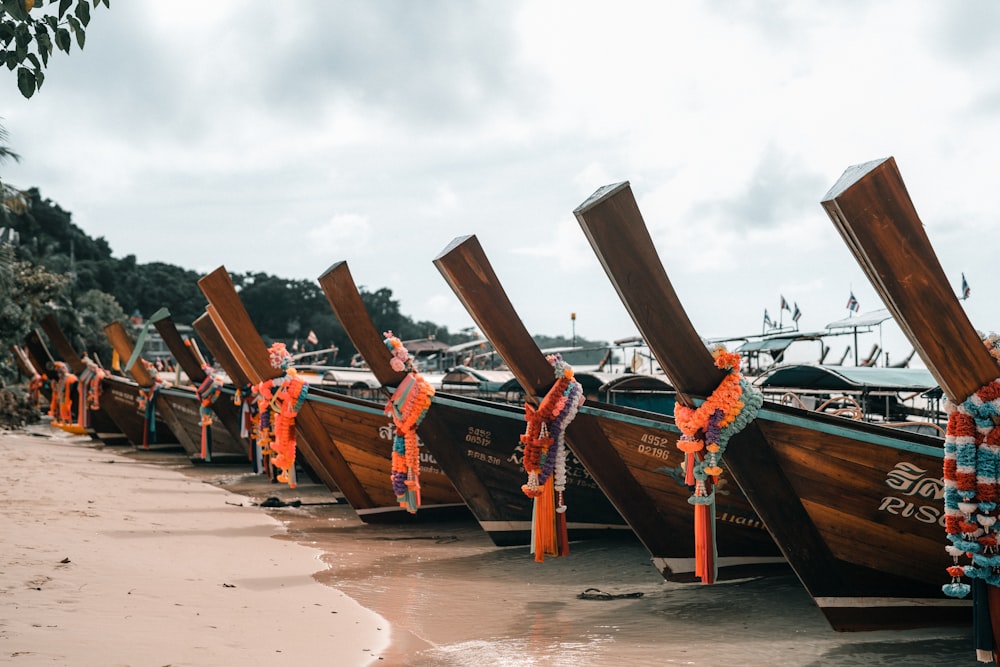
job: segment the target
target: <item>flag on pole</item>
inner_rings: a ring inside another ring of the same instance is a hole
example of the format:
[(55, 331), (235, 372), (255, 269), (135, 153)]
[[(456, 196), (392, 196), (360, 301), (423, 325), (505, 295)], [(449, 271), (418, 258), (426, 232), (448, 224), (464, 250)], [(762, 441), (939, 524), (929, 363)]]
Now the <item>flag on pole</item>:
[(968, 284), (963, 271), (962, 276), (962, 300), (967, 299), (971, 293), (971, 289)]
[(846, 306), (850, 311), (857, 312), (860, 308), (859, 303), (855, 296), (853, 295), (853, 291), (851, 291), (849, 299)]
[(307, 339), (308, 342), (314, 345), (318, 344), (318, 338), (314, 331), (310, 329)]
[(773, 323), (766, 308), (765, 308), (764, 314), (763, 323), (765, 327), (769, 328), (773, 328)]
[(780, 310), (789, 310), (791, 313), (791, 309), (788, 303), (783, 295), (780, 298)]
[(799, 308), (795, 302), (794, 307), (793, 313), (792, 316), (792, 320), (797, 323), (801, 316), (801, 312)]

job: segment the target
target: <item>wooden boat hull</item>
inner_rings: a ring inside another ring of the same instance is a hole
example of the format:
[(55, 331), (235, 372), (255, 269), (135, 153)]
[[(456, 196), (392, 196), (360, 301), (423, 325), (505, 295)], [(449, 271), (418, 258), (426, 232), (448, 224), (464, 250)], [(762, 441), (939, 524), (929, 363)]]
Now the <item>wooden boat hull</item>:
[[(970, 606), (945, 598), (941, 590), (941, 574), (948, 563), (941, 539), (940, 514), (932, 507), (943, 492), (941, 439), (803, 410), (766, 404), (754, 421), (730, 440), (723, 462), (772, 533), (796, 573), (835, 630), (895, 629), (966, 622), (972, 616)], [(721, 378), (706, 348), (691, 325), (663, 269), (626, 182), (600, 190), (575, 213), (638, 328), (681, 397), (709, 395)]]
[(367, 523), (384, 523), (404, 520), (427, 521), (470, 518), (469, 510), (451, 482), (444, 474), (430, 452), (421, 452), (420, 479), (422, 503), (418, 513), (410, 514), (400, 507), (391, 486), (391, 456), (394, 434), (393, 420), (384, 414), (384, 407), (376, 403), (325, 390), (317, 386), (311, 386), (307, 397), (321, 423), (330, 435), (354, 476), (368, 491), (374, 506), (354, 508), (360, 519)]
[[(576, 419), (592, 420), (605, 435), (609, 448), (592, 439), (576, 438), (571, 441), (572, 450), (585, 461), (604, 491), (628, 517), (641, 513), (655, 513), (659, 531), (640, 534), (662, 575), (670, 581), (693, 581), (695, 572), (693, 510), (688, 500), (693, 490), (684, 483), (683, 453), (675, 447), (681, 431), (663, 415), (595, 402), (587, 402)], [(731, 579), (789, 569), (787, 562), (740, 488), (724, 475), (716, 488), (716, 526), (717, 560), (720, 579)]]
[[(679, 433), (671, 417), (602, 403), (588, 399), (566, 431), (567, 446), (580, 460), (650, 552), (664, 578), (689, 582), (696, 576), (694, 510), (689, 501), (692, 491), (684, 483), (679, 468), (683, 455), (675, 448)], [(475, 236), (457, 238), (433, 261), (526, 391), (536, 396), (544, 395), (553, 381), (552, 368), (517, 316)], [(736, 487), (726, 485), (718, 495), (726, 504), (716, 528), (717, 568), (720, 579), (763, 573), (785, 565), (779, 550)]]
[(835, 559), (840, 586), (832, 591), (824, 582), (803, 581), (832, 626), (838, 630), (889, 629), (969, 623), (971, 619), (971, 604), (943, 596), (942, 574), (951, 562), (942, 545), (943, 521), (943, 452), (940, 439), (902, 432), (835, 417), (820, 419), (808, 412), (766, 404), (756, 419), (782, 470)]
[[(87, 371), (86, 364), (73, 347), (53, 316), (49, 314), (39, 322), (56, 351), (74, 374), (78, 375), (78, 382), (72, 392), (73, 413), (79, 417), (81, 409), (85, 412), (82, 418), (83, 424), (56, 424), (61, 428), (75, 434), (86, 434), (106, 445), (129, 445), (128, 438), (110, 416), (100, 409), (91, 409), (86, 402), (86, 398), (80, 396), (81, 382), (90, 382), (92, 378)], [(55, 365), (50, 353), (35, 331), (34, 353), (48, 358), (49, 365)]]
[(118, 376), (107, 376), (103, 382), (103, 388), (100, 398), (100, 408), (111, 417), (136, 449), (179, 450), (181, 445), (170, 427), (157, 412), (155, 427), (155, 442), (148, 438), (144, 445), (144, 435), (146, 427), (144, 411), (140, 406), (140, 397), (138, 384)]
[[(441, 464), (459, 490), (467, 489), (465, 498), (480, 525), (498, 547), (530, 545), (533, 501), (520, 490), (526, 479), (521, 461), (523, 449), (519, 439), (525, 428), (523, 408), (484, 400), (439, 393), (434, 397), (428, 414), (434, 413), (435, 428), (431, 434), (421, 432), (425, 446)], [(571, 540), (622, 536), (634, 538), (631, 530), (588, 472), (574, 455), (567, 458), (567, 486), (565, 494), (568, 532)]]
[[(183, 387), (167, 387), (160, 389), (158, 399), (168, 405), (175, 418), (175, 426), (182, 428), (186, 436), (182, 441), (186, 452), (191, 460), (198, 463), (216, 463), (249, 462), (247, 448), (241, 440), (234, 438), (224, 426), (217, 421), (212, 426), (212, 443), (210, 456), (207, 460), (203, 455), (201, 444), (202, 432), (200, 408), (200, 401), (193, 388)], [(226, 400), (222, 395), (218, 400)]]
[[(414, 514), (401, 507), (391, 489), (391, 443), (381, 435), (390, 420), (382, 414), (383, 407), (375, 403), (353, 399), (312, 386), (296, 419), (296, 429), (299, 446), (309, 464), (332, 490), (339, 491), (364, 522), (433, 521), (469, 515), (460, 498), (448, 479), (432, 469), (420, 478), (426, 486), (422, 493), (422, 502), (427, 507)], [(254, 382), (278, 376), (268, 360), (268, 352), (240, 300), (224, 266), (198, 281), (209, 302), (208, 311), (220, 337), (249, 379)]]
[[(527, 480), (520, 463), (520, 436), (525, 430), (523, 408), (447, 394), (438, 391), (418, 430), (420, 439), (453, 484), (477, 520), (496, 545), (504, 546), (528, 545), (531, 537), (531, 503), (519, 488)], [(345, 262), (338, 262), (318, 280), (346, 332), (384, 388), (396, 386), (406, 375), (391, 368), (389, 354), (363, 303)], [(587, 485), (584, 496), (573, 489), (567, 517), (567, 526), (571, 539), (618, 534), (630, 536), (631, 531), (604, 495)], [(574, 461), (574, 479), (583, 480), (590, 476)]]

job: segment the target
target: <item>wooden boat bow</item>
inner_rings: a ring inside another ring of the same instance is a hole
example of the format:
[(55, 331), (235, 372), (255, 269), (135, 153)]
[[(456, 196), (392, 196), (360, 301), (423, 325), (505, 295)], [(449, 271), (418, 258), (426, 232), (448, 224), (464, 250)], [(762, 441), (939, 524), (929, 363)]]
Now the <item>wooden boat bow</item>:
[(961, 402), (998, 376), (997, 364), (983, 344), (950, 286), (903, 181), (893, 157), (851, 166), (823, 198), (822, 205), (891, 313), (947, 396), (954, 402)]
[[(628, 182), (623, 182), (599, 189), (575, 210), (574, 214), (642, 336), (682, 400), (690, 402), (692, 396), (706, 397), (712, 393), (722, 380), (724, 373), (715, 367), (711, 354), (691, 323), (661, 263)], [(811, 590), (814, 596), (832, 594), (843, 589), (835, 559), (782, 470), (769, 443), (756, 423), (751, 423), (741, 432), (734, 435), (726, 452), (726, 466), (800, 578), (813, 583)]]
[(555, 382), (552, 368), (523, 324), (502, 286), (476, 235), (456, 237), (433, 261), (436, 266), (471, 316), (490, 341), (528, 395), (535, 399), (544, 395)]

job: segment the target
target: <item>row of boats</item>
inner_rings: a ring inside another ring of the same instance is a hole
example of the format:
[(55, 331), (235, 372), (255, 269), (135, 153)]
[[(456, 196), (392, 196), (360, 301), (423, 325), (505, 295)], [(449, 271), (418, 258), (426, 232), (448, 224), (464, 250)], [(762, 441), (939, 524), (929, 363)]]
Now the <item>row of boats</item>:
[[(792, 569), (835, 630), (891, 629), (972, 623), (972, 602), (943, 594), (954, 558), (946, 552), (942, 437), (767, 401), (750, 424), (730, 439), (715, 487), (713, 554), (720, 580)], [(726, 377), (690, 321), (662, 266), (628, 182), (599, 189), (573, 212), (646, 344), (670, 382), (669, 399), (636, 407), (588, 397), (566, 429), (565, 527), (570, 540), (619, 535), (639, 538), (665, 579), (694, 582), (699, 576), (695, 519), (673, 403), (697, 407)], [(301, 388), (272, 428), (287, 428), (300, 456), (300, 468), (343, 496), (365, 522), (415, 521), (472, 515), (497, 546), (528, 545), (532, 539), (533, 500), (524, 494), (524, 406), (437, 388), (418, 424), (420, 509), (402, 503), (390, 484), (396, 426), (386, 413), (386, 400), (413, 372), (400, 366), (367, 312), (346, 262), (337, 262), (318, 278), (325, 296), (383, 394), (380, 398), (318, 381)], [(194, 461), (249, 460), (261, 470), (268, 462), (255, 447), (247, 417), (256, 401), (265, 410), (296, 371), (271, 362), (273, 355), (256, 330), (224, 266), (198, 281), (209, 305), (192, 326), (228, 379), (223, 384), (167, 316), (153, 323), (192, 384), (166, 386), (141, 359), (128, 368), (129, 377), (105, 371), (75, 352), (51, 317), (40, 323), (55, 353), (77, 381), (76, 393), (52, 380), (53, 406), (63, 397), (77, 401), (72, 421), (57, 409), (52, 418), (111, 444), (128, 442), (140, 449), (181, 445)], [(892, 158), (849, 168), (821, 203), (948, 399), (958, 404), (1000, 375), (995, 361), (952, 293)], [(538, 404), (554, 384), (553, 366), (522, 324), (476, 236), (458, 237), (432, 260), (516, 380), (527, 403)], [(14, 353), (28, 378), (56, 365), (40, 334), (34, 331)], [(132, 359), (136, 346), (119, 323), (105, 329), (120, 359)]]

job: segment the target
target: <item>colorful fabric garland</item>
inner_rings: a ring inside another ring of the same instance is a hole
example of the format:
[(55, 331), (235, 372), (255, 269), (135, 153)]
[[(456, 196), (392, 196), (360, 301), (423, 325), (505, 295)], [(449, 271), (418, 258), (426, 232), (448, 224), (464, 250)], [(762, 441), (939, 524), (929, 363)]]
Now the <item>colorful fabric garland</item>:
[(295, 420), (307, 397), (309, 386), (291, 365), (292, 357), (283, 343), (276, 342), (268, 349), (271, 366), (284, 371), (283, 375), (260, 383), (254, 387), (258, 397), (257, 402), (259, 410), (258, 441), (260, 446), (267, 454), (271, 463), (280, 470), (277, 480), (295, 488), (296, 484), (294, 471), (297, 446)]
[(55, 362), (54, 366), (57, 374), (56, 385), (53, 389), (52, 394), (49, 413), (56, 425), (72, 424), (73, 420), (72, 409), (72, 387), (78, 380), (77, 376), (71, 373), (64, 362)]
[(154, 365), (142, 358), (143, 365), (153, 380), (152, 386), (139, 388), (139, 409), (144, 412), (143, 447), (149, 450), (149, 444), (157, 442), (156, 425), (156, 400), (164, 382), (160, 377)]
[(213, 422), (213, 411), (212, 407), (220, 395), (223, 383), (222, 379), (216, 376), (212, 367), (206, 364), (201, 368), (206, 376), (196, 390), (199, 401), (199, 411), (201, 431), (201, 455), (203, 460), (211, 462), (212, 435), (211, 426)]
[(392, 355), (389, 365), (398, 372), (408, 372), (385, 407), (385, 414), (392, 418), (395, 428), (391, 464), (391, 484), (398, 503), (410, 513), (416, 513), (421, 504), (419, 476), (420, 469), (418, 427), (423, 420), (431, 404), (431, 400), (435, 392), (433, 387), (416, 369), (411, 356), (403, 344), (390, 330), (384, 334), (386, 346)]
[(575, 417), (584, 401), (582, 386), (576, 381), (572, 367), (557, 354), (545, 357), (553, 369), (556, 380), (537, 407), (525, 402), (526, 431), (519, 437), (524, 449), (522, 464), (529, 478), (520, 490), (534, 501), (532, 546), (536, 561), (543, 562), (546, 555), (555, 556), (568, 555), (568, 538), (565, 513), (566, 459), (565, 430)]
[(715, 366), (728, 372), (714, 392), (699, 407), (691, 407), (676, 403), (674, 413), (675, 421), (682, 434), (676, 446), (685, 454), (685, 482), (695, 490), (688, 502), (695, 506), (695, 541), (696, 575), (705, 583), (713, 583), (717, 575), (714, 517), (715, 511), (715, 498), (714, 487), (723, 471), (721, 467), (722, 458), (730, 438), (753, 420), (763, 402), (763, 395), (739, 372), (740, 354), (727, 352), (723, 346), (712, 349)]
[[(952, 580), (941, 587), (949, 597), (964, 598), (972, 591), (977, 658), (982, 662), (994, 662), (996, 648), (993, 643), (989, 597), (997, 595), (996, 587), (1000, 586), (1000, 552), (996, 525), (1000, 500), (1000, 429), (995, 427), (1000, 415), (1000, 377), (985, 385), (959, 404), (947, 401), (945, 405), (948, 415), (943, 464), (945, 527), (948, 543), (945, 549), (954, 562), (946, 569)], [(998, 351), (1000, 339), (994, 334), (982, 339), (994, 359), (1000, 358)], [(971, 584), (962, 581), (963, 577), (970, 578)]]

